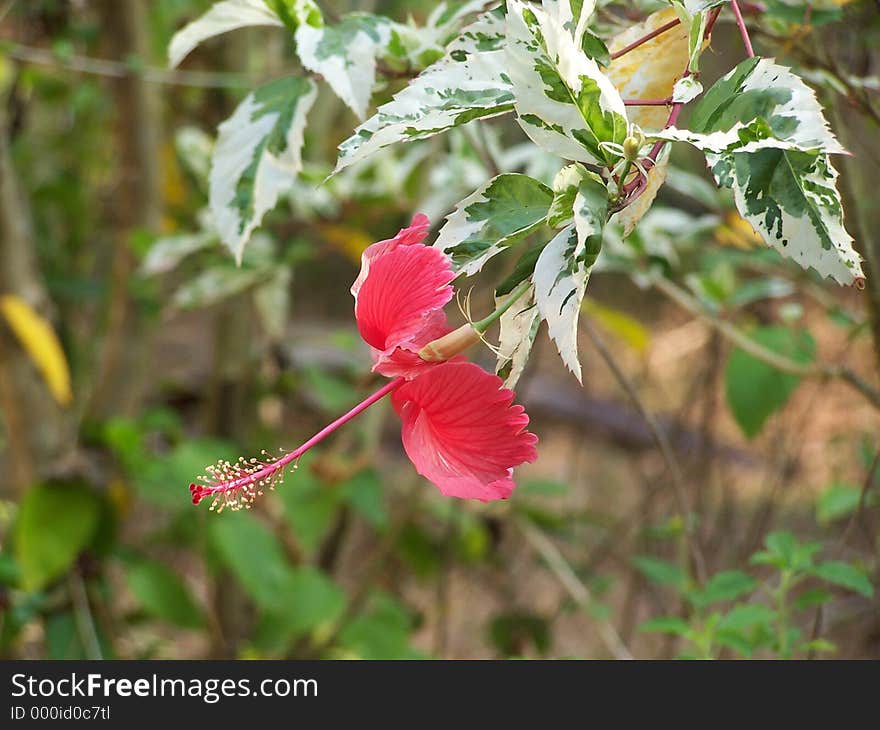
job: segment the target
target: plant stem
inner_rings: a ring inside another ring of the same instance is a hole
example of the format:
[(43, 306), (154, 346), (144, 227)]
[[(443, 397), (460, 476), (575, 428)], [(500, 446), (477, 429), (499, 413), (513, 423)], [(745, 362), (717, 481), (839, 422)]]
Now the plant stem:
[[(592, 598), (589, 590), (579, 578), (573, 568), (553, 542), (538, 527), (523, 519), (518, 519), (515, 523), (534, 551), (542, 558), (570, 596), (584, 611), (589, 613)], [(613, 625), (606, 619), (596, 618), (599, 636), (612, 655), (618, 659), (630, 659), (634, 658)]]
[(755, 55), (748, 31), (740, 9), (737, 0), (731, 0), (731, 4), (736, 20), (748, 57), (753, 58)]
[(673, 103), (671, 98), (666, 98), (664, 99), (624, 99), (624, 105), (629, 106), (668, 106)]
[(643, 403), (636, 390), (616, 361), (600, 336), (590, 324), (582, 319), (581, 326), (586, 332), (601, 356), (644, 420), (661, 452), (669, 472), (674, 494), (685, 525), (684, 536), (685, 546), (692, 560), (697, 577), (702, 584), (707, 578), (705, 561), (690, 524), (691, 508), (682, 472), (665, 432), (654, 416)]
[(497, 308), (487, 317), (472, 324), (474, 330), (480, 333), (484, 333), (494, 321), (498, 320), (519, 298), (529, 290), (532, 284), (531, 279), (526, 279), (515, 288), (501, 306)]
[(874, 407), (880, 409), (880, 392), (846, 367), (824, 363), (801, 363), (779, 354), (760, 345), (732, 324), (706, 311), (696, 299), (668, 279), (658, 276), (652, 279), (653, 285), (672, 300), (714, 328), (724, 337), (755, 358), (785, 373), (801, 377), (835, 378), (841, 380), (860, 392)]
[(788, 617), (787, 594), (790, 588), (791, 582), (791, 573), (787, 570), (783, 570), (781, 574), (780, 583), (776, 593), (777, 611), (778, 615), (777, 620), (778, 631), (779, 653), (782, 658), (786, 659), (790, 658), (790, 654), (788, 644)]
[(679, 25), (681, 21), (677, 19), (670, 21), (616, 52), (610, 54), (610, 58), (614, 60), (628, 53), (638, 47), (658, 36)]

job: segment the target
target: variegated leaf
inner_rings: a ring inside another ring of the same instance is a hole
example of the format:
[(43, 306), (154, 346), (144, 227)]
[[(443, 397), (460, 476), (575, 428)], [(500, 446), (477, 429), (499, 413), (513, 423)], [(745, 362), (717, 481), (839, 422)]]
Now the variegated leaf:
[(377, 59), (390, 43), (395, 25), (385, 17), (364, 13), (355, 13), (345, 17), (336, 25), (315, 25), (301, 22), (295, 33), (298, 55), (304, 67), (322, 76), (336, 94), (360, 119), (364, 119), (376, 77)]
[(574, 203), (580, 185), (586, 174), (585, 168), (577, 162), (562, 168), (557, 174), (553, 183), (554, 198), (547, 216), (547, 223), (554, 228), (560, 228), (571, 222), (574, 216)]
[[(675, 84), (682, 76), (689, 60), (689, 28), (679, 25), (659, 35), (613, 61), (607, 70), (607, 74), (624, 99), (666, 99), (672, 96)], [(653, 13), (641, 23), (635, 24), (613, 38), (609, 44), (609, 51), (614, 53), (676, 18), (674, 9), (665, 9)], [(660, 129), (665, 126), (670, 110), (663, 106), (630, 106), (627, 110), (630, 121), (646, 129)]]
[(316, 97), (316, 86), (311, 80), (299, 77), (288, 77), (277, 80), (259, 88), (244, 99), (230, 118), (220, 125), (211, 163), (209, 202), (215, 226), (222, 240), (240, 263), (246, 243), (266, 212), (275, 206), (279, 196), (289, 190), (302, 167), (301, 151), (307, 114)]
[(282, 19), (262, 0), (221, 0), (210, 7), (203, 15), (180, 30), (173, 37), (168, 47), (169, 65), (175, 67), (197, 46), (206, 39), (240, 28), (252, 26), (283, 26)]
[(476, 119), (507, 113), (513, 109), (513, 92), (504, 70), (504, 18), (496, 13), (487, 13), (465, 28), (456, 40), (451, 43), (444, 57), (426, 69), (388, 103), (380, 107), (375, 115), (355, 130), (354, 134), (340, 145), (335, 173), (396, 142), (423, 139)]
[(546, 220), (553, 197), (553, 191), (542, 183), (525, 175), (514, 173), (505, 173), (494, 178), (458, 204), (455, 211), (448, 216), (434, 246), (450, 256), (456, 270), (468, 276), (477, 273), (489, 259), (542, 225)]
[(611, 153), (603, 146), (604, 141), (621, 144), (626, 134), (626, 110), (620, 95), (593, 59), (589, 58), (575, 41), (574, 33), (566, 25), (568, 3), (548, 2), (541, 8), (516, 0), (509, 0), (507, 19), (507, 66), (516, 99), (515, 106), (521, 127), (536, 144), (564, 159), (599, 164), (612, 163)]
[(793, 259), (805, 269), (811, 267), (824, 277), (830, 276), (844, 286), (863, 276), (859, 255), (852, 246), (852, 239), (844, 227), (841, 198), (836, 188), (837, 172), (832, 165), (828, 155), (778, 149), (764, 149), (753, 153), (737, 152), (732, 154), (707, 156), (718, 183), (733, 189), (735, 202), (742, 216), (752, 224), (770, 246), (786, 257)]
[(678, 141), (685, 141), (706, 152), (749, 152), (769, 148), (840, 153), (845, 151), (831, 132), (815, 94), (795, 73), (771, 60), (756, 57), (747, 59), (713, 85), (694, 108), (689, 130), (671, 128), (661, 132), (651, 133), (650, 137)]
[[(540, 315), (535, 303), (535, 291), (533, 287), (500, 317), (500, 337), (496, 373), (504, 379), (504, 386), (511, 389), (515, 387), (526, 366), (540, 323)], [(500, 306), (506, 298), (496, 296), (496, 306)]]
[(580, 381), (581, 371), (577, 349), (577, 322), (589, 274), (601, 248), (602, 234), (607, 217), (608, 193), (604, 183), (596, 176), (587, 176), (581, 184), (574, 205), (574, 222), (562, 230), (542, 251), (536, 264), (533, 279), (535, 287), (537, 307), (542, 318), (547, 321), (549, 334), (555, 343), (564, 363)]

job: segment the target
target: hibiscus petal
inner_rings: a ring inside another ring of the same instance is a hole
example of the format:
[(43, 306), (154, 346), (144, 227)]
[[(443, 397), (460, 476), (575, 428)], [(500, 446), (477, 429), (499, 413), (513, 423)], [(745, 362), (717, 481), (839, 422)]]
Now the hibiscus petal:
[(374, 363), (373, 370), (387, 377), (394, 377), (403, 376), (409, 378), (415, 377), (425, 368), (430, 367), (436, 364), (422, 359), (418, 353), (425, 345), (449, 333), (452, 329), (448, 326), (446, 315), (440, 308), (429, 313), (424, 319), (422, 328), (408, 341), (394, 345), (386, 350), (371, 348)]
[(503, 388), (501, 379), (466, 361), (450, 361), (426, 370), (418, 377), (397, 389), (392, 396), (393, 405), (402, 421), (402, 441), (407, 454), (419, 473), (431, 481), (446, 495), (487, 501), (507, 498), (515, 486), (511, 476), (513, 467), (537, 459), (537, 437), (526, 430), (529, 420), (521, 405), (512, 405), (513, 392)]
[(454, 276), (449, 258), (439, 250), (419, 244), (399, 247), (374, 260), (360, 290), (355, 309), (358, 328), (364, 340), (375, 349), (385, 352), (412, 341), (435, 323), (433, 313), (446, 305), (453, 296), (452, 280)]
[(429, 232), (430, 222), (426, 215), (419, 213), (413, 217), (410, 226), (400, 230), (394, 238), (381, 241), (373, 244), (366, 248), (362, 254), (362, 268), (351, 288), (351, 292), (356, 301), (360, 290), (373, 262), (379, 258), (400, 246), (411, 245), (422, 242)]

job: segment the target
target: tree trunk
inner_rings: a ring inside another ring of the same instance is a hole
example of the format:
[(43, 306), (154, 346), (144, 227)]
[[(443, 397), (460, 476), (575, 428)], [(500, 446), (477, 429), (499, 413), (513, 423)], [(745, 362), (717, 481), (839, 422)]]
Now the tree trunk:
[[(135, 73), (113, 82), (113, 91), (117, 113), (116, 143), (119, 163), (118, 181), (113, 210), (116, 233), (110, 268), (110, 290), (105, 334), (92, 401), (92, 410), (97, 417), (111, 414), (134, 415), (141, 400), (144, 382), (149, 370), (147, 361), (150, 333), (142, 315), (132, 306), (129, 285), (135, 273), (136, 260), (130, 245), (130, 237), (137, 231), (158, 233), (162, 212), (160, 155), (161, 133), (161, 100), (158, 89)], [(149, 64), (149, 31), (146, 0), (102, 0), (99, 5), (104, 31), (112, 57), (121, 60), (133, 55)]]

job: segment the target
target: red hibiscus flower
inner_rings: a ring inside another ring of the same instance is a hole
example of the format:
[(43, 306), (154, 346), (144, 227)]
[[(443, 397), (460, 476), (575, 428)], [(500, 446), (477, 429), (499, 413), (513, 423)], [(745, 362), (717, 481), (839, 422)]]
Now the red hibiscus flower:
[(430, 226), (426, 217), (418, 214), (410, 226), (391, 239), (373, 244), (363, 254), (361, 272), (352, 287), (358, 331), (371, 347), (375, 371), (395, 379), (297, 448), (279, 458), (221, 463), (209, 468), (201, 483), (189, 485), (194, 504), (213, 497), (212, 509), (249, 507), (254, 498), (281, 481), (285, 468), (318, 442), (391, 392), (393, 406), (402, 421), (402, 445), (419, 473), (435, 484), (444, 495), (488, 501), (508, 497), (514, 488), (512, 467), (536, 460), (536, 437), (526, 430), (529, 420), (521, 406), (512, 404), (514, 393), (502, 387), (502, 380), (455, 354), (477, 337), (468, 324), (461, 335), (450, 332), (443, 309), (453, 296), (451, 263), (445, 254), (422, 243)]

